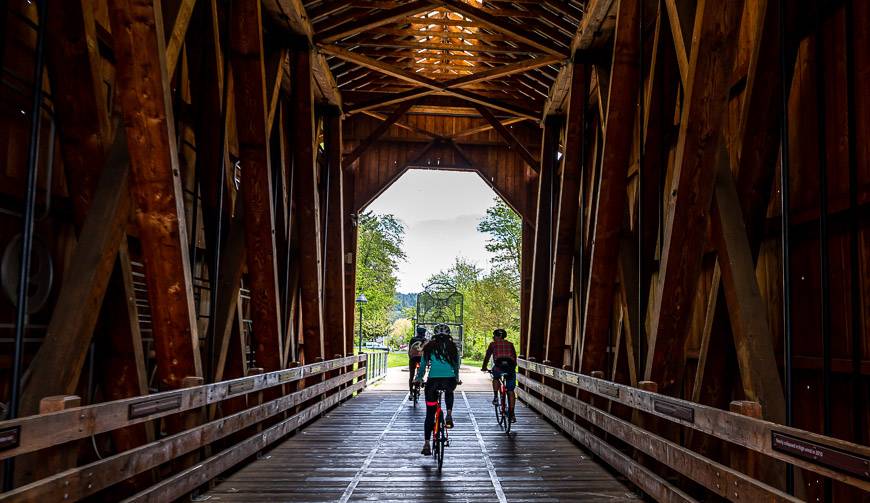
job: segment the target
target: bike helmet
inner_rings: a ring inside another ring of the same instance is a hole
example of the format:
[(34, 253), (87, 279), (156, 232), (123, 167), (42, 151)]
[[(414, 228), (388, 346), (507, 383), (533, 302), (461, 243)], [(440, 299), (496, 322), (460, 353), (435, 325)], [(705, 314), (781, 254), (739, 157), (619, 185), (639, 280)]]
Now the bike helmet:
[(416, 329), (416, 335), (420, 337), (425, 337), (426, 332), (426, 328), (423, 326), (417, 326)]
[(496, 328), (492, 333), (494, 338), (499, 338), (503, 339), (506, 338), (507, 334), (505, 330), (501, 328)]
[(450, 335), (450, 329), (448, 325), (444, 324), (437, 324), (434, 328), (434, 335), (438, 336), (439, 335)]

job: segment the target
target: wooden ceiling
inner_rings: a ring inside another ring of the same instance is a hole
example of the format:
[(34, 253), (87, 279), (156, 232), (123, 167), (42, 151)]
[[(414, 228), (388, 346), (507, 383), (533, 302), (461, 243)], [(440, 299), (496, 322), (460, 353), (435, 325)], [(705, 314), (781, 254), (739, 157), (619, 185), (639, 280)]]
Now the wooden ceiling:
[(540, 120), (551, 90), (568, 58), (584, 13), (584, 2), (576, 0), (417, 0), (410, 1), (314, 0), (303, 2), (304, 15), (311, 41), (324, 58), (340, 96), (345, 114), (386, 107), (414, 99), (416, 103), (454, 104), (467, 107), (472, 104), (483, 105), (505, 114)]

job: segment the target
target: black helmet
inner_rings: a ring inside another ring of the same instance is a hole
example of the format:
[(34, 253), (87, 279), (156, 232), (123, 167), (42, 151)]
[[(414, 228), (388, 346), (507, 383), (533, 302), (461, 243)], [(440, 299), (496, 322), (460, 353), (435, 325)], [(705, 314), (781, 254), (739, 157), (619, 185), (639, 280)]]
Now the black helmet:
[(417, 336), (425, 336), (426, 332), (426, 328), (423, 326), (417, 326), (416, 328), (416, 332)]
[(492, 333), (494, 338), (506, 338), (507, 334), (505, 330), (501, 328), (496, 328)]
[(441, 323), (443, 324), (437, 324), (434, 328), (434, 333), (436, 336), (441, 335), (450, 335), (450, 329), (448, 325)]

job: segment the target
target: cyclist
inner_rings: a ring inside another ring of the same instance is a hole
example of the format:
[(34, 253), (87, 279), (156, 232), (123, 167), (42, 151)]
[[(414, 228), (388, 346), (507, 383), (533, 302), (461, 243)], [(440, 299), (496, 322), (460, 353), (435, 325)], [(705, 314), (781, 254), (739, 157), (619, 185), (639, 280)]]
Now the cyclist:
[(449, 327), (444, 324), (439, 324), (434, 327), (434, 337), (423, 347), (423, 359), (415, 377), (415, 381), (421, 382), (428, 366), (429, 370), (428, 377), (425, 385), (426, 415), (424, 426), (424, 436), (425, 442), (421, 454), (426, 455), (431, 455), (430, 439), (434, 426), (436, 406), (438, 405), (438, 391), (443, 389), (446, 409), (445, 424), (447, 428), (453, 428), (452, 411), (454, 400), (454, 391), (458, 382), (460, 362), (460, 358), (456, 344), (452, 340)]
[(426, 342), (426, 328), (422, 326), (417, 326), (415, 334), (410, 341), (408, 346), (409, 368), (409, 389), (413, 387), (414, 378), (417, 366), (421, 361), (423, 354), (423, 347)]
[(517, 355), (514, 345), (506, 339), (507, 334), (504, 329), (499, 328), (493, 331), (493, 339), (487, 348), (481, 370), (486, 372), (491, 357), (493, 361), (492, 376), (492, 388), (494, 393), (493, 404), (498, 405), (498, 395), (500, 386), (499, 379), (504, 375), (509, 402), (510, 422), (516, 422), (514, 411), (515, 402), (516, 370)]

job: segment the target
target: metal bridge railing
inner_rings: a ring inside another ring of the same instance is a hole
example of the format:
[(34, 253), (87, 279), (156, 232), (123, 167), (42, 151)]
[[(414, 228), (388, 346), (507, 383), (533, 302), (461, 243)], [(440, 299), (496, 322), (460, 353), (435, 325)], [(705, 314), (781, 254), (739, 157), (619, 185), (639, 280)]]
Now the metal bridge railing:
[(378, 381), (386, 376), (388, 365), (388, 352), (386, 351), (366, 352), (367, 357), (366, 366), (366, 380), (368, 384)]

